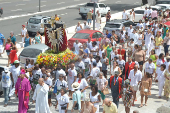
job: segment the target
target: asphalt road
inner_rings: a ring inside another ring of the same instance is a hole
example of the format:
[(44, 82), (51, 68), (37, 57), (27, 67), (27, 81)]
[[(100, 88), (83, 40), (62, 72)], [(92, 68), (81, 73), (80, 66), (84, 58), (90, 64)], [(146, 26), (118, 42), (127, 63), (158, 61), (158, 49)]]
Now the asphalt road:
[[(0, 0), (0, 6), (3, 7), (4, 13), (0, 19), (0, 32), (7, 38), (9, 37), (10, 31), (13, 31), (15, 34), (18, 42), (22, 41), (19, 35), (21, 32), (21, 25), (23, 24), (27, 25), (26, 24), (28, 20), (31, 16), (28, 16), (28, 14), (31, 14), (36, 12), (39, 10), (38, 5), (38, 0)], [(42, 11), (41, 15), (48, 16), (52, 16), (56, 14), (57, 14), (62, 18), (61, 20), (66, 23), (66, 27), (69, 27), (77, 24), (77, 22), (82, 22), (86, 20), (82, 20), (80, 15), (79, 14), (79, 7), (84, 4), (91, 0), (41, 0), (41, 11)], [(102, 0), (105, 4), (111, 7), (111, 13), (114, 13), (122, 11), (124, 9), (128, 9), (140, 6), (141, 5), (141, 1), (127, 0)], [(49, 12), (43, 12), (49, 10), (51, 10), (52, 9), (56, 9)], [(19, 17), (15, 17), (16, 16), (16, 15), (20, 15)], [(16, 18), (11, 18), (11, 16), (12, 16), (14, 17)], [(25, 16), (21, 16), (24, 14), (25, 14)]]

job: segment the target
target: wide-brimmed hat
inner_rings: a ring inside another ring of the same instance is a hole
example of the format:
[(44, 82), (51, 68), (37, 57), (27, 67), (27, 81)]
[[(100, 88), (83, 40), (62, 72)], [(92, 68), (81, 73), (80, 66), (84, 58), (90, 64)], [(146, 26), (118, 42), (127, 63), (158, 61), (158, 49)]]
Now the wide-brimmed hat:
[(79, 89), (80, 85), (78, 82), (74, 82), (72, 85), (72, 88), (75, 89)]
[(17, 59), (16, 61), (15, 59), (14, 64), (19, 64), (20, 63)]
[(9, 72), (8, 68), (4, 68), (4, 72), (7, 73)]
[(130, 85), (130, 83), (129, 79), (126, 79), (125, 81), (125, 85)]

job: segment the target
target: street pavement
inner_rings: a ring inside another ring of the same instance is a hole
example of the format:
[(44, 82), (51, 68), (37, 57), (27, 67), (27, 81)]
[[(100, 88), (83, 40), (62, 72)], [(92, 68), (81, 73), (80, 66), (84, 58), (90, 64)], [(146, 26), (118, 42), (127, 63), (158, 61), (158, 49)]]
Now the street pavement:
[[(8, 38), (10, 34), (10, 30), (14, 32), (17, 39), (17, 43), (21, 41), (19, 34), (21, 34), (21, 25), (23, 24), (27, 25), (26, 24), (28, 20), (31, 16), (27, 16), (27, 15), (32, 14), (38, 12), (38, 0), (1, 0), (0, 2), (0, 6), (3, 7), (4, 11), (4, 13), (0, 19), (0, 32), (3, 33), (6, 38)], [(41, 4), (41, 10), (42, 12), (37, 15), (52, 16), (53, 16), (56, 14), (57, 14), (61, 17), (61, 21), (65, 22), (67, 28), (77, 24), (79, 22), (83, 23), (82, 22), (86, 20), (82, 20), (80, 15), (79, 14), (79, 7), (90, 1), (91, 0), (40, 0), (42, 1)], [(140, 6), (141, 5), (141, 1), (135, 1), (135, 2), (132, 0), (124, 0), (120, 1), (116, 0), (102, 0), (102, 2), (111, 7), (111, 13), (116, 13), (122, 11), (124, 10), (122, 9), (128, 9)], [(44, 12), (48, 10), (52, 10), (49, 12)], [(24, 14), (25, 14), (25, 16), (21, 16)], [(16, 17), (18, 18), (13, 18)]]

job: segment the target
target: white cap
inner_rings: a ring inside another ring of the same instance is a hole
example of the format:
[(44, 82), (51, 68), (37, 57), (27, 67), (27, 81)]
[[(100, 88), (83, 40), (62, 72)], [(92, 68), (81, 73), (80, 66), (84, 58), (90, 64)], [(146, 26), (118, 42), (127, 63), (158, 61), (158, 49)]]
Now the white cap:
[(4, 68), (4, 72), (6, 73), (9, 72), (8, 68)]

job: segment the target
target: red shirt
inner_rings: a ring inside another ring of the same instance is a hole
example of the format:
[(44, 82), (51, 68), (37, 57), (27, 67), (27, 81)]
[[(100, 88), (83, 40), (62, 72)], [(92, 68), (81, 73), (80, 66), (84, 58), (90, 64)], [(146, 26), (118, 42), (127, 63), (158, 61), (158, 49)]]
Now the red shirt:
[(18, 59), (17, 55), (16, 52), (17, 54), (16, 50), (11, 50), (10, 53), (10, 59), (12, 65), (16, 59), (17, 61)]

